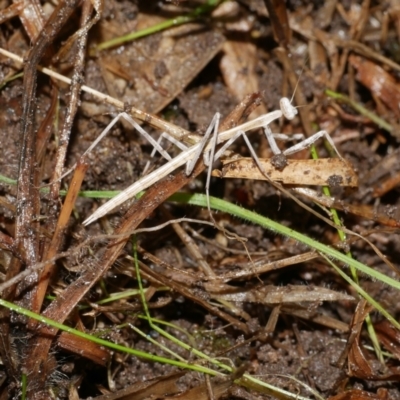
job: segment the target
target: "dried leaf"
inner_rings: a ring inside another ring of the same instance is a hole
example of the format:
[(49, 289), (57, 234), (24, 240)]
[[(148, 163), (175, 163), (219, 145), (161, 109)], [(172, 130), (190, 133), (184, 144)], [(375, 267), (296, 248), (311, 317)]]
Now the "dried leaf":
[[(261, 159), (260, 162), (265, 173), (269, 176), (271, 180), (288, 184), (307, 185), (347, 186), (354, 187), (358, 186), (358, 177), (354, 170), (349, 163), (337, 158), (327, 158), (329, 159), (307, 160), (287, 160), (288, 164), (283, 170), (278, 170), (272, 163), (270, 159)], [(223, 160), (223, 167), (221, 172), (213, 171), (213, 175), (223, 178), (239, 178), (246, 179), (267, 180), (265, 176), (259, 169), (252, 158), (242, 158), (238, 160)]]
[(365, 299), (359, 300), (359, 302), (354, 313), (351, 323), (351, 329), (346, 348), (341, 358), (342, 358), (348, 347), (348, 374), (351, 376), (355, 376), (361, 378), (368, 379), (372, 378), (374, 374), (372, 369), (361, 348), (360, 341), (360, 336), (364, 320), (372, 308), (367, 303)]
[(353, 389), (328, 398), (330, 399), (327, 400), (386, 400), (388, 396), (385, 396), (382, 392), (382, 395), (364, 391), (363, 390)]
[(400, 360), (400, 334), (399, 330), (394, 327), (388, 320), (384, 320), (374, 326), (380, 342), (395, 356)]
[(275, 40), (279, 45), (283, 47), (287, 47), (291, 42), (292, 32), (289, 25), (288, 16), (285, 2), (278, 0), (264, 0), (268, 11), (272, 27), (273, 35)]
[(383, 374), (373, 369), (364, 352), (360, 343), (360, 336), (363, 323), (367, 315), (371, 311), (372, 307), (367, 304), (366, 300), (361, 300), (358, 304), (352, 320), (350, 335), (348, 341), (350, 347), (348, 355), (348, 375), (362, 379), (375, 380), (400, 380), (400, 368), (394, 367), (390, 367)]
[(60, 336), (57, 341), (57, 346), (62, 349), (79, 355), (91, 360), (99, 365), (106, 366), (110, 359), (111, 355), (109, 351), (103, 347), (97, 344), (86, 339), (81, 338), (75, 335), (71, 334), (67, 332), (63, 332)]
[[(249, 42), (235, 41), (226, 41), (223, 47), (223, 55), (220, 62), (220, 68), (225, 82), (231, 93), (233, 93), (239, 101), (248, 94), (258, 92), (259, 90), (258, 80), (256, 72), (257, 58), (257, 54), (255, 45)], [(266, 113), (266, 108), (262, 105), (257, 108), (253, 114), (253, 117), (256, 117), (265, 113)]]
[[(149, 36), (124, 46), (124, 50), (122, 54), (119, 48), (112, 50), (106, 54), (101, 55), (100, 61), (103, 68), (111, 68), (113, 76), (104, 75), (108, 89), (114, 91), (113, 95), (150, 113), (157, 113), (172, 101), (220, 50), (225, 39), (219, 32), (205, 29), (203, 25), (193, 23)], [(115, 85), (116, 71), (122, 71), (125, 83), (120, 81), (120, 86)]]
[(400, 101), (400, 86), (393, 77), (380, 66), (372, 62), (355, 55), (349, 56), (349, 61), (351, 64), (357, 71), (356, 79), (360, 81), (365, 86), (376, 96), (380, 98), (396, 115), (398, 117), (400, 117), (400, 111), (399, 107)]

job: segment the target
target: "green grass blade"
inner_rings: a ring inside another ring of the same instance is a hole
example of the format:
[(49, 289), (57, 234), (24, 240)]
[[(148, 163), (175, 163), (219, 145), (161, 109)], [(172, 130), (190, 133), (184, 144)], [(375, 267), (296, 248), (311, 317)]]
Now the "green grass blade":
[(349, 105), (350, 106), (361, 115), (368, 118), (380, 127), (390, 132), (394, 130), (393, 126), (381, 118), (377, 115), (353, 100), (347, 96), (343, 94), (327, 89), (325, 92), (326, 95), (337, 100)]
[[(291, 238), (310, 247), (315, 250), (324, 254), (328, 257), (341, 261), (347, 266), (351, 266), (355, 268), (359, 271), (368, 275), (374, 279), (400, 290), (400, 282), (375, 270), (348, 256), (299, 232), (278, 223), (268, 218), (218, 198), (210, 197), (210, 205), (212, 209), (225, 212), (237, 217), (261, 226), (271, 231)], [(206, 195), (198, 194), (176, 193), (168, 199), (170, 201), (205, 207), (207, 207)]]
[(38, 321), (43, 324), (46, 324), (57, 329), (70, 333), (82, 338), (114, 350), (130, 354), (143, 359), (160, 363), (173, 365), (181, 368), (188, 369), (213, 375), (221, 375), (220, 373), (209, 368), (192, 363), (183, 362), (166, 358), (164, 357), (151, 354), (138, 350), (113, 343), (97, 337), (77, 330), (30, 311), (0, 298), (0, 305), (18, 313)]

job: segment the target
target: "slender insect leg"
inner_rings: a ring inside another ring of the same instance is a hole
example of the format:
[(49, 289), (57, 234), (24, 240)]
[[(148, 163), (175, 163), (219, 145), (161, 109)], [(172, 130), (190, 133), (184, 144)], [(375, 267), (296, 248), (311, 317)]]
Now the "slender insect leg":
[(241, 136), (241, 131), (238, 131), (235, 135), (226, 142), (217, 152), (214, 156), (214, 158), (213, 162), (214, 162), (220, 158), (225, 152), (229, 146)]
[(100, 141), (111, 129), (118, 121), (122, 118), (129, 122), (142, 136), (146, 138), (146, 139), (161, 155), (169, 161), (172, 159), (171, 157), (144, 129), (126, 113), (122, 112), (116, 116), (100, 134), (99, 136), (84, 153), (83, 156), (87, 154), (95, 148), (95, 147)]
[[(262, 166), (258, 157), (255, 152), (255, 151), (248, 138), (245, 132), (240, 132), (247, 146), (254, 161), (259, 169), (262, 173), (264, 175), (268, 178), (268, 175)], [(274, 141), (276, 148), (276, 142)]]
[(213, 118), (205, 133), (205, 134), (200, 143), (192, 159), (187, 163), (186, 168), (186, 174), (187, 176), (191, 174), (195, 166), (207, 143), (211, 133), (212, 133), (213, 129), (217, 123), (217, 121), (219, 122), (220, 117), (220, 113), (216, 113)]
[[(157, 141), (157, 142), (162, 148), (161, 144), (163, 139), (166, 139), (172, 143), (180, 149), (180, 150), (185, 151), (189, 148), (188, 147), (184, 145), (184, 144), (167, 133), (163, 132), (160, 136)], [(149, 159), (146, 164), (142, 174), (144, 176), (149, 168), (151, 162)], [(153, 149), (150, 155), (150, 158), (153, 158), (157, 150), (154, 146)]]
[[(187, 150), (188, 147), (178, 140), (174, 138), (174, 137), (165, 132), (163, 132), (157, 141), (157, 142), (161, 147), (162, 140), (165, 139), (166, 139), (183, 151)], [(153, 150), (150, 156), (150, 157), (154, 157), (155, 154), (157, 150), (156, 148), (153, 148)]]
[(172, 159), (170, 155), (162, 148), (160, 144), (147, 133), (130, 115), (125, 112), (119, 114), (134, 127), (151, 145), (168, 161)]
[[(209, 189), (210, 185), (213, 161), (214, 163), (226, 149), (228, 146), (226, 145), (215, 154), (216, 147), (218, 143), (218, 132), (219, 128), (220, 114), (216, 113), (209, 127), (209, 129), (213, 126), (214, 128), (213, 137), (208, 148), (204, 151), (203, 156), (204, 164), (208, 167), (206, 183), (206, 190), (207, 208), (211, 219), (216, 227), (223, 232), (226, 237), (234, 239), (241, 239), (235, 234), (227, 231), (224, 227), (217, 223), (212, 214), (211, 210)], [(228, 145), (234, 141), (240, 135), (236, 134), (229, 142), (228, 140)]]
[[(120, 113), (115, 117), (99, 135), (96, 139), (82, 155), (81, 158), (83, 158), (93, 150), (97, 145), (108, 133), (119, 120), (121, 118), (122, 118), (124, 113)], [(74, 166), (65, 172), (63, 174), (60, 179), (64, 178), (65, 177), (76, 168), (76, 163)]]
[[(272, 150), (275, 155), (283, 154), (277, 145), (275, 139), (282, 140), (299, 140), (304, 139), (304, 134), (297, 134), (289, 136), (282, 134), (276, 134), (271, 132), (270, 128), (267, 126), (263, 129), (265, 129), (266, 136)], [(244, 131), (238, 131), (237, 134), (227, 141), (217, 152), (214, 157), (214, 162), (221, 157), (221, 156), (231, 144), (241, 136), (243, 136), (245, 141), (254, 160), (259, 168), (262, 169), (257, 156), (253, 148)]]
[(209, 151), (205, 151), (203, 156), (204, 164), (208, 167), (206, 183), (206, 190), (207, 206), (211, 216), (211, 211), (209, 195), (209, 191), (212, 169), (212, 167), (214, 160), (215, 151), (217, 143), (220, 117), (220, 113), (216, 113), (213, 119), (212, 124), (214, 124), (214, 130), (213, 137), (211, 143), (211, 147)]
[(304, 140), (305, 138), (304, 134), (301, 133), (288, 135), (280, 133), (274, 133), (272, 134), (274, 138), (275, 139), (283, 141), (293, 141)]
[[(270, 130), (269, 126), (265, 126), (264, 129), (265, 135), (271, 148), (272, 152), (276, 155), (278, 155), (282, 153), (282, 152), (278, 147), (276, 143), (276, 138), (277, 140), (286, 141), (290, 141), (303, 140), (304, 142), (304, 134), (298, 133), (300, 134), (293, 134), (289, 136), (285, 134), (279, 133), (272, 133), (271, 128)], [(283, 153), (286, 155), (285, 151)]]
[[(257, 166), (264, 175), (268, 176), (266, 172), (263, 168), (256, 153), (247, 136), (245, 132), (241, 130), (239, 130), (236, 134), (235, 136), (234, 136), (226, 142), (222, 148), (215, 154), (213, 162), (214, 161), (215, 161), (221, 157), (221, 156), (230, 145), (237, 139), (241, 136), (242, 136), (249, 150), (251, 155), (255, 162)], [(273, 137), (272, 136), (272, 140), (275, 145), (276, 149), (277, 148), (276, 143)], [(278, 151), (280, 152), (279, 148)]]
[(275, 138), (269, 126), (265, 126), (264, 129), (265, 135), (272, 151), (274, 155), (278, 155), (282, 153), (278, 146), (277, 145)]
[(107, 126), (100, 134), (96, 139), (83, 154), (82, 156), (84, 156), (91, 152), (97, 145), (107, 134), (112, 128), (119, 120), (121, 118), (121, 114), (118, 114)]
[(290, 155), (307, 148), (317, 141), (319, 139), (323, 137), (327, 140), (338, 156), (339, 158), (343, 160), (343, 157), (341, 156), (334, 143), (327, 131), (322, 130), (307, 138), (301, 142), (287, 149), (282, 153), (285, 155)]

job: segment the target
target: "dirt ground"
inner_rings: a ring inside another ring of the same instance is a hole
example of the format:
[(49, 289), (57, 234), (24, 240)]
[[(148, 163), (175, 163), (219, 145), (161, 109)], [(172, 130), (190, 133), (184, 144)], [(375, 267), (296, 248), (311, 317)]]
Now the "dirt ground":
[[(206, 174), (201, 158), (189, 177), (181, 167), (150, 187), (142, 198), (126, 201), (110, 213), (87, 226), (82, 223), (105, 202), (105, 193), (93, 195), (93, 191), (121, 191), (142, 178), (146, 165), (148, 175), (167, 163), (159, 154), (151, 158), (152, 145), (123, 117), (88, 155), (81, 157), (114, 117), (126, 110), (156, 141), (163, 130), (190, 146), (206, 131), (216, 113), (221, 113), (220, 132), (279, 109), (281, 97), (289, 97), (299, 112), (292, 121), (280, 117), (269, 125), (273, 132), (310, 135), (326, 129), (350, 171), (345, 174), (329, 163), (331, 201), (324, 205), (322, 184), (302, 181), (309, 172), (301, 161), (311, 159), (308, 147), (290, 156), (304, 178), (273, 184), (252, 177), (211, 178), (209, 195), (246, 208), (344, 253), (397, 282), (400, 247), (399, 235), (400, 41), (400, 6), (396, 0), (366, 1), (169, 1), (152, 2), (107, 0), (103, 3), (73, 0), (54, 2), (0, 0), (0, 284), (1, 298), (61, 324), (147, 354), (140, 357), (91, 342), (32, 319), (1, 306), (0, 333), (0, 398), (55, 399), (174, 399), (400, 399), (400, 334), (398, 328), (366, 301), (328, 264), (330, 259), (350, 274), (349, 266), (284, 233), (224, 212), (195, 206), (171, 196), (178, 192), (206, 194)], [(398, 322), (400, 315), (400, 289), (360, 273), (358, 284)], [(246, 132), (260, 160), (274, 156), (261, 128)], [(147, 323), (134, 263), (138, 262), (149, 312), (166, 335)], [(252, 156), (243, 138), (239, 138), (223, 157), (232, 159)], [(346, 233), (342, 241), (331, 219), (330, 206), (337, 209)], [(72, 85), (36, 71), (39, 64), (72, 79)], [(322, 138), (315, 143), (321, 158), (337, 157)], [(105, 47), (104, 42), (137, 31), (139, 37)], [(375, 352), (366, 321), (374, 328), (383, 353)], [(163, 145), (173, 158), (184, 151), (164, 141)], [(170, 27), (142, 33), (146, 29), (174, 20)], [(23, 63), (1, 52), (2, 48), (23, 58)], [(80, 83), (110, 97), (106, 98), (80, 87)], [(293, 144), (279, 141), (281, 151)], [(289, 175), (290, 162), (280, 173)], [(220, 159), (212, 167), (222, 171)], [(350, 179), (358, 179), (358, 186), (349, 185)], [(87, 193), (74, 198), (73, 191)], [(196, 366), (213, 371), (204, 374)]]

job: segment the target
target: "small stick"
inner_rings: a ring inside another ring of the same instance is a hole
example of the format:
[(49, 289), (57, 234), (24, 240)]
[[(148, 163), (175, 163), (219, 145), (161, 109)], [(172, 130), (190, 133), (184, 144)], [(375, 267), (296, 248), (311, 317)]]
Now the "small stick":
[[(77, 198), (86, 172), (89, 166), (82, 158), (83, 162), (79, 162), (74, 174), (72, 181), (59, 216), (51, 242), (48, 247), (45, 255), (42, 261), (47, 261), (53, 259), (56, 255), (62, 242), (66, 228)], [(38, 284), (35, 288), (35, 296), (32, 301), (32, 311), (36, 312), (40, 312), (50, 279), (56, 263), (49, 263), (44, 266), (41, 272)], [(36, 326), (36, 322), (30, 321), (31, 327)]]
[[(87, 1), (82, 5), (81, 29), (69, 39), (69, 43), (73, 43), (73, 39), (77, 38), (77, 49), (75, 56), (69, 101), (67, 107), (66, 115), (59, 140), (60, 144), (57, 149), (55, 166), (51, 181), (52, 181), (51, 189), (52, 199), (58, 199), (62, 172), (64, 166), (72, 127), (79, 103), (81, 83), (83, 79), (86, 51), (87, 38), (89, 29), (100, 19), (102, 10), (99, 0), (94, 1)], [(93, 19), (91, 19), (92, 9), (92, 2), (96, 8), (96, 13)]]

